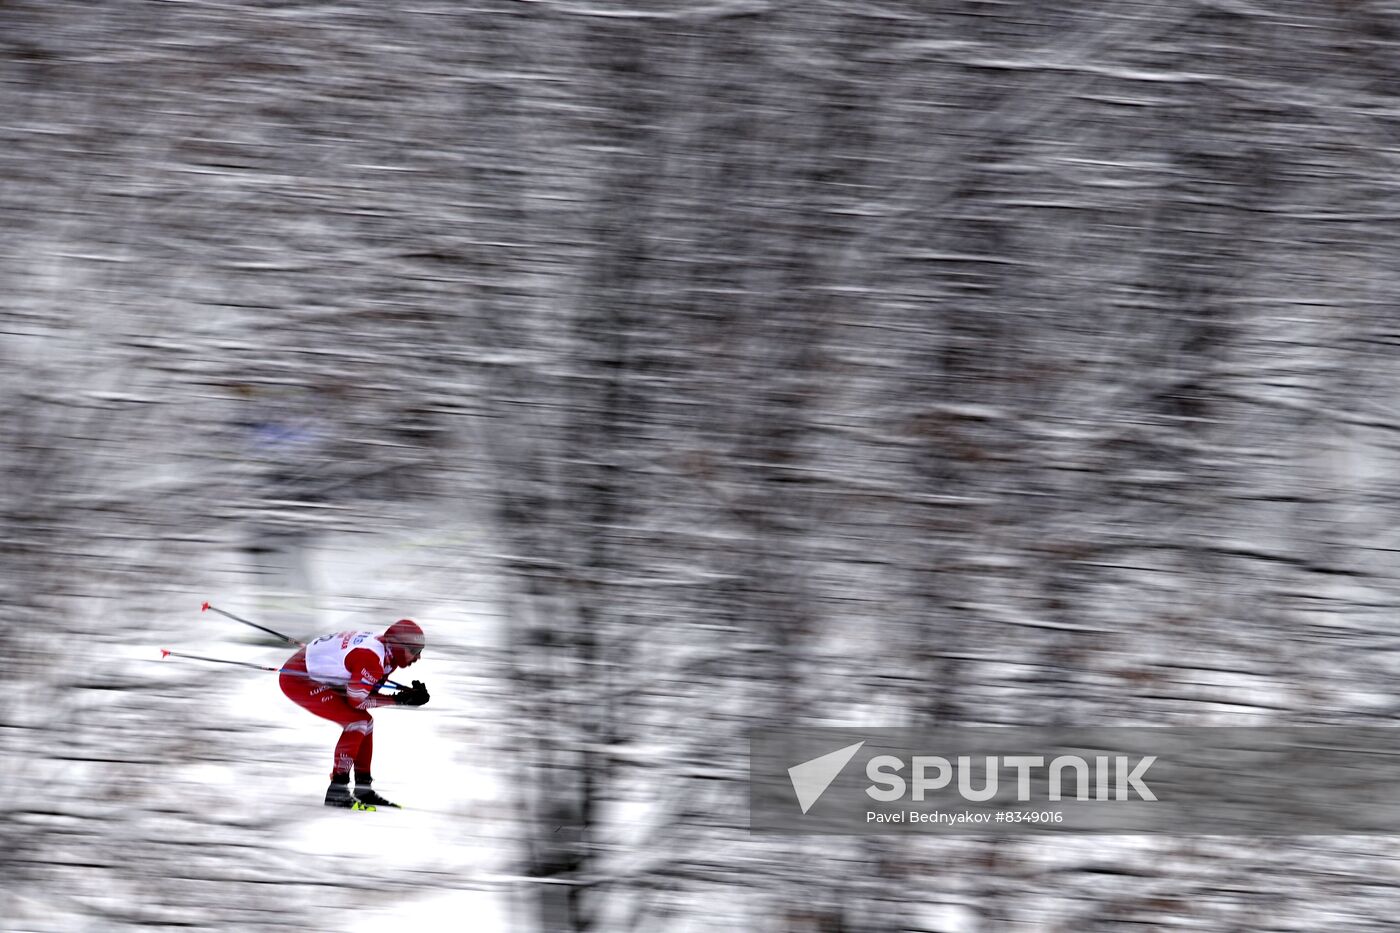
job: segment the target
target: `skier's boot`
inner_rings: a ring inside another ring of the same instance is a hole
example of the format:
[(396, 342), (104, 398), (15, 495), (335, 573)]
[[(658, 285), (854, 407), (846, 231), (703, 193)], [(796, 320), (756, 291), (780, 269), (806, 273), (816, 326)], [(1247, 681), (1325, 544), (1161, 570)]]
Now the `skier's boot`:
[(339, 782), (333, 780), (329, 787), (323, 804), (328, 807), (344, 808), (348, 809), (353, 807), (356, 802), (349, 789), (348, 782)]
[(372, 787), (370, 779), (357, 778), (354, 796), (361, 804), (368, 806), (391, 808), (401, 808), (400, 806), (380, 796)]

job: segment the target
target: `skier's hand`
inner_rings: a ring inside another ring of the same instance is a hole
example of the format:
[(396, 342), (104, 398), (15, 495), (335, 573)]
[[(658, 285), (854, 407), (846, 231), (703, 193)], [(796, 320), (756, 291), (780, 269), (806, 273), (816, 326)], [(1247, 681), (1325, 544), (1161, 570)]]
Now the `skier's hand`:
[(399, 705), (414, 706), (423, 706), (429, 701), (430, 696), (423, 682), (415, 680), (409, 688), (398, 693), (395, 698)]

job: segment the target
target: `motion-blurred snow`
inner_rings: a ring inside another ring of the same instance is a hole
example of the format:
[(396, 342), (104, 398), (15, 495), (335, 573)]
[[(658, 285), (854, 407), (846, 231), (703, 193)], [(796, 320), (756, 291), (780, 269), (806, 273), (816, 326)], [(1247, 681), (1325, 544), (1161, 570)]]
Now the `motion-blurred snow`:
[[(338, 930), (359, 928), (654, 931), (1391, 930), (1397, 849), (1389, 839), (774, 839), (747, 833), (746, 731), (755, 724), (1389, 723), (1400, 669), (1397, 474), (1397, 108), (1400, 23), (1387, 3), (822, 2), (597, 0), (92, 3), (10, 0), (0, 7), (0, 638), (8, 674), (0, 699), (0, 926), (8, 930)], [(428, 629), (430, 706), (378, 715), (376, 779), (409, 810), (357, 819), (320, 808), (333, 730), (282, 700), (271, 674), (156, 659), (160, 647), (276, 665), (288, 646), (196, 611), (205, 598), (298, 637), (415, 617)]]

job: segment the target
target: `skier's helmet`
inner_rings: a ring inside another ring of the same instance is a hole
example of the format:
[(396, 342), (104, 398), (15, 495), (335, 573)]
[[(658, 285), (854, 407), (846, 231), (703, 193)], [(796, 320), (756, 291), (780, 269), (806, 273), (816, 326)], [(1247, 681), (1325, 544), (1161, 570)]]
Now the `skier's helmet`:
[(392, 660), (396, 667), (406, 667), (415, 662), (421, 654), (426, 643), (423, 631), (413, 620), (401, 619), (392, 624), (381, 637), (388, 649)]

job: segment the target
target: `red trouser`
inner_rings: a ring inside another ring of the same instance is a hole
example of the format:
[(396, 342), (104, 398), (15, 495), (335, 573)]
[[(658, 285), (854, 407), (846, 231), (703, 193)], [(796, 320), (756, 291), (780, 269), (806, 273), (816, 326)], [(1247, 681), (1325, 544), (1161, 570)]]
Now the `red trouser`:
[(280, 686), (285, 695), (300, 706), (317, 715), (341, 725), (343, 730), (335, 748), (332, 778), (338, 775), (348, 775), (353, 765), (357, 778), (362, 780), (370, 776), (373, 747), (373, 719), (367, 711), (356, 709), (336, 687), (316, 681), (306, 675), (305, 649), (301, 649), (281, 667)]

